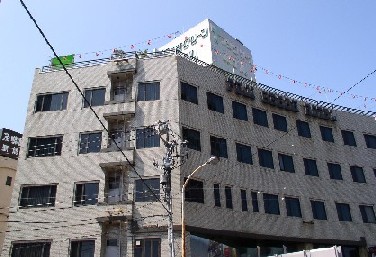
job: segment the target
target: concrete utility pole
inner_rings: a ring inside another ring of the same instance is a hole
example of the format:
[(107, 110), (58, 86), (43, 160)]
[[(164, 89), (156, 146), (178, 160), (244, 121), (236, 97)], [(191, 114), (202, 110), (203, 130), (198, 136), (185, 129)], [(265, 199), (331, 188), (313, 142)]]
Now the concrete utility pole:
[[(164, 201), (166, 202), (168, 211), (168, 238), (170, 250), (170, 257), (175, 257), (174, 239), (173, 230), (172, 202), (171, 189), (171, 172), (176, 162), (176, 159), (180, 159), (181, 164), (187, 156), (186, 154), (186, 141), (179, 140), (175, 140), (174, 134), (171, 130), (168, 121), (158, 121), (156, 130), (157, 129), (166, 149), (166, 153), (162, 160), (162, 164), (161, 166), (154, 160), (154, 166), (161, 169), (163, 172), (160, 177), (160, 183), (164, 192)], [(181, 152), (185, 153), (181, 155), (177, 153), (179, 145)], [(170, 141), (170, 136), (174, 138)], [(165, 134), (165, 138), (161, 137)]]

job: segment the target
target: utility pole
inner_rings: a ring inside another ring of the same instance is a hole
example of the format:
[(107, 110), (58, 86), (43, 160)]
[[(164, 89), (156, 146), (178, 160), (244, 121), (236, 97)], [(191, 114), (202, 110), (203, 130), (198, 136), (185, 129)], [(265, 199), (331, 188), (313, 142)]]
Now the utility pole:
[[(186, 151), (186, 141), (176, 140), (174, 134), (170, 128), (168, 121), (158, 121), (156, 128), (164, 144), (166, 151), (165, 155), (162, 159), (162, 163), (161, 167), (154, 159), (153, 165), (163, 171), (160, 177), (160, 183), (164, 192), (164, 201), (166, 202), (168, 211), (168, 237), (170, 252), (170, 257), (175, 257), (174, 237), (173, 232), (173, 218), (172, 207), (171, 184), (171, 172), (173, 169), (177, 159), (180, 159), (180, 164), (184, 161), (187, 156)], [(180, 149), (183, 154), (178, 154), (178, 146), (180, 146)], [(170, 140), (170, 135), (174, 139)], [(164, 135), (166, 137), (161, 137)]]

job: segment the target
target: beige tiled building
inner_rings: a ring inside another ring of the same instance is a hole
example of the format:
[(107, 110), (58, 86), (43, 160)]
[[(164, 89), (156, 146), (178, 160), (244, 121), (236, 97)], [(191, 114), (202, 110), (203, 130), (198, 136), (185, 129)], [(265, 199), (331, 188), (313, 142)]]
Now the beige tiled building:
[[(169, 256), (167, 233), (167, 212), (147, 189), (146, 183), (156, 195), (162, 194), (159, 184), (160, 171), (154, 167), (153, 160), (161, 160), (165, 152), (162, 141), (148, 126), (159, 120), (169, 120), (172, 131), (189, 141), (188, 161), (172, 171), (173, 214), (176, 256), (181, 254), (180, 235), (180, 190), (185, 177), (212, 155), (220, 156), (219, 164), (205, 167), (194, 176), (188, 185), (185, 204), (188, 256), (264, 256), (331, 245), (343, 245), (344, 256), (367, 256), (367, 249), (376, 245), (376, 223), (374, 211), (376, 188), (376, 123), (370, 115), (349, 113), (339, 106), (335, 108), (274, 89), (236, 76), (179, 53), (164, 53), (141, 55), (127, 54), (122, 58), (98, 60), (71, 65), (69, 72), (88, 101), (84, 101), (64, 71), (46, 67), (36, 70), (28, 107), (27, 118), (18, 166), (18, 172), (11, 204), (11, 219), (20, 221), (9, 226), (1, 256), (29, 256), (33, 252), (46, 256), (127, 256), (144, 257)], [(111, 138), (123, 149), (119, 152)], [(88, 108), (89, 102), (98, 117)], [(103, 129), (101, 121), (108, 130)]]

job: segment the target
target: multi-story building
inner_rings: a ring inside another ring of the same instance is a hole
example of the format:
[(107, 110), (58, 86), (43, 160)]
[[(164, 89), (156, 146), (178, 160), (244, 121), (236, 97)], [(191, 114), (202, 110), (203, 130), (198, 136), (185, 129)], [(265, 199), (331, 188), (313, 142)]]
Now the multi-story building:
[(13, 222), (7, 232), (2, 256), (124, 256), (147, 257), (169, 256), (169, 245), (167, 232), (168, 218), (160, 184), (160, 170), (155, 167), (154, 160), (160, 160), (165, 153), (163, 142), (152, 125), (159, 120), (169, 120), (171, 131), (188, 141), (189, 157), (186, 162), (172, 170), (171, 179), (173, 203), (173, 215), (176, 256), (181, 254), (180, 234), (181, 216), (180, 191), (184, 181), (195, 169), (213, 155), (220, 157), (218, 165), (206, 165), (189, 180), (185, 193), (185, 220), (187, 231), (187, 256), (264, 256), (330, 245), (341, 245), (344, 256), (367, 256), (367, 248), (376, 246), (376, 221), (374, 211), (376, 188), (376, 124), (371, 113), (363, 113), (285, 93), (226, 71), (176, 51), (145, 54), (116, 54), (113, 59), (104, 59), (72, 64), (68, 70), (86, 100), (82, 96), (65, 72), (59, 68), (47, 67), (36, 70), (28, 107), (24, 138), (21, 148), (16, 182), (11, 204), (10, 216)]
[(8, 215), (12, 192), (14, 184), (14, 180), (16, 175), (17, 165), (17, 160), (19, 152), (19, 143), (22, 135), (14, 131), (4, 128), (0, 130), (0, 184), (1, 182), (0, 191), (0, 249), (1, 251), (4, 240), (5, 235), (4, 231), (6, 231), (7, 227)]

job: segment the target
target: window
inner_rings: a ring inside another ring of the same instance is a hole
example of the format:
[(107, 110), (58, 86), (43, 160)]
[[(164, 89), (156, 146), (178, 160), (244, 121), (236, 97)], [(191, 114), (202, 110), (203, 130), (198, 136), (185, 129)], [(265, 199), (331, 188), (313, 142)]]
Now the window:
[(269, 127), (268, 126), (267, 114), (266, 111), (261, 110), (254, 108), (252, 108), (253, 120), (254, 123), (265, 127)]
[(21, 187), (21, 191), (20, 206), (23, 207), (27, 208), (32, 207), (48, 207), (55, 206), (55, 201), (57, 185), (42, 185), (38, 186), (23, 186)]
[(272, 151), (267, 150), (263, 149), (258, 149), (258, 153), (259, 161), (260, 166), (269, 168), (274, 169), (274, 165), (273, 160)]
[(226, 140), (222, 138), (218, 138), (213, 136), (210, 136), (211, 151), (211, 155), (213, 156), (220, 157), (228, 158)]
[(11, 257), (36, 257), (34, 256), (43, 257), (48, 257), (50, 256), (50, 252), (51, 242), (32, 242), (26, 243), (28, 242), (25, 242), (21, 243), (12, 243), (12, 250)]
[(287, 132), (287, 121), (286, 117), (276, 114), (273, 113), (272, 115), (274, 126), (275, 129), (281, 131)]
[(221, 207), (220, 194), (220, 188), (219, 184), (214, 184), (214, 196), (215, 206), (220, 207)]
[(241, 188), (241, 199), (242, 207), (242, 211), (248, 211), (248, 207), (247, 200), (246, 190), (242, 190)]
[(264, 193), (263, 195), (263, 199), (264, 203), (265, 213), (272, 214), (280, 215), (278, 196), (277, 195), (269, 194)]
[(311, 205), (313, 216), (314, 219), (319, 220), (327, 220), (327, 217), (324, 202), (320, 201), (311, 200)]
[(259, 212), (258, 197), (258, 193), (256, 192), (251, 192), (252, 204), (253, 212)]
[(370, 135), (364, 134), (365, 141), (367, 146), (367, 148), (371, 148), (376, 149), (376, 136), (374, 135)]
[(84, 93), (86, 101), (84, 99), (84, 108), (86, 108), (90, 106), (91, 105), (92, 107), (96, 106), (100, 106), (104, 105), (105, 99), (105, 88), (98, 88), (96, 89), (86, 89)]
[(94, 257), (95, 249), (95, 240), (84, 240), (80, 241), (71, 241), (70, 257)]
[(150, 238), (146, 239), (137, 239), (135, 240), (134, 249), (134, 257), (161, 257), (161, 243), (160, 239)]
[(316, 160), (303, 158), (305, 169), (305, 174), (308, 175), (315, 176), (319, 176), (317, 167)]
[(353, 132), (349, 131), (342, 130), (341, 132), (344, 144), (345, 145), (353, 146), (357, 146)]
[(6, 180), (5, 185), (10, 186), (11, 186), (12, 181), (12, 177), (8, 176), (7, 176)]
[(322, 135), (322, 140), (329, 142), (334, 142), (333, 134), (332, 132), (332, 128), (321, 126), (320, 125), (321, 137)]
[(160, 145), (160, 138), (156, 131), (152, 128), (145, 128), (143, 129), (137, 129), (136, 132), (136, 147), (137, 149), (146, 148), (159, 147)]
[(98, 201), (99, 183), (97, 182), (89, 182), (87, 183), (76, 183), (75, 186), (75, 191), (74, 204), (75, 206), (84, 205), (95, 205)]
[(79, 152), (80, 154), (84, 154), (94, 152), (99, 152), (101, 149), (101, 145), (102, 133), (100, 132), (98, 133), (84, 133), (80, 134), (80, 148)]
[(183, 100), (197, 104), (198, 104), (197, 89), (198, 88), (187, 83), (181, 82), (181, 99)]
[(146, 179), (142, 179), (144, 180), (139, 179), (135, 181), (135, 201), (138, 202), (149, 202), (158, 201), (160, 196), (160, 179), (158, 178), (150, 178)]
[(294, 167), (293, 159), (292, 156), (287, 155), (278, 153), (278, 155), (280, 170), (288, 172), (293, 173), (295, 172)]
[(224, 113), (224, 108), (223, 99), (222, 97), (209, 92), (207, 92), (207, 103), (208, 109), (214, 111), (222, 113)]
[(364, 223), (376, 223), (376, 219), (373, 207), (374, 206), (360, 205), (359, 206), (362, 218)]
[(286, 208), (287, 212), (287, 216), (296, 217), (302, 217), (300, 205), (299, 199), (298, 198), (286, 197), (285, 198)]
[(63, 139), (63, 136), (55, 136), (53, 137), (33, 138), (29, 138), (28, 152), (27, 156), (30, 157), (46, 157), (50, 156), (61, 155)]
[(248, 121), (247, 110), (246, 105), (243, 104), (235, 101), (232, 102), (233, 114), (233, 118), (235, 118), (241, 120)]
[(233, 208), (232, 197), (232, 188), (229, 186), (225, 186), (225, 196), (226, 204), (226, 208), (232, 209)]
[(244, 163), (251, 164), (253, 164), (252, 157), (251, 147), (242, 144), (236, 143), (237, 161)]
[(204, 203), (204, 199), (203, 182), (198, 180), (190, 179), (187, 184), (185, 190), (185, 200), (189, 202), (191, 202)]
[(331, 163), (327, 163), (328, 168), (330, 177), (332, 179), (338, 180), (342, 180), (341, 167), (339, 164)]
[(366, 183), (365, 175), (364, 174), (363, 169), (362, 167), (354, 166), (350, 166), (350, 169), (352, 177), (354, 182), (362, 183)]
[(61, 93), (55, 93), (49, 94), (37, 95), (37, 100), (36, 105), (35, 112), (50, 111), (57, 111), (66, 110), (67, 106), (68, 94), (68, 92), (63, 92)]
[(309, 123), (304, 121), (298, 120), (296, 120), (296, 125), (298, 133), (298, 135), (302, 137), (311, 138), (311, 134), (310, 130)]
[(352, 221), (351, 213), (350, 212), (350, 208), (349, 204), (343, 203), (336, 203), (336, 207), (339, 221)]
[(137, 102), (138, 101), (150, 101), (159, 100), (160, 98), (160, 84), (159, 82), (156, 82), (152, 83), (139, 83), (138, 88)]
[(187, 147), (194, 150), (201, 151), (200, 136), (200, 132), (192, 129), (190, 129), (183, 127), (182, 130), (183, 139), (188, 141)]

